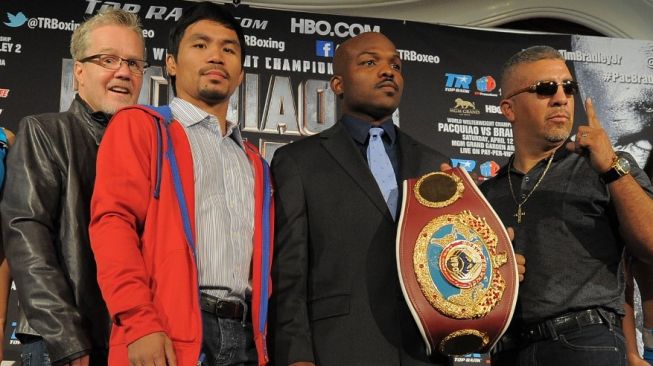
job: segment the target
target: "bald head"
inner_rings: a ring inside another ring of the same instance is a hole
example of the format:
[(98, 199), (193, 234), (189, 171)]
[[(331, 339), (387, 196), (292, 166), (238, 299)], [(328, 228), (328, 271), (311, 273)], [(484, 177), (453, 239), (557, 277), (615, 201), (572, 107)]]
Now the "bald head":
[(399, 105), (403, 89), (403, 78), (401, 72), (401, 61), (394, 44), (386, 37), (380, 33), (370, 32), (361, 34), (342, 43), (336, 50), (334, 57), (334, 75), (331, 80), (331, 87), (335, 94), (342, 100), (343, 112), (371, 123), (381, 123), (389, 118)]
[(334, 68), (334, 75), (341, 75), (345, 70), (348, 63), (368, 46), (376, 43), (389, 45), (393, 49), (395, 49), (395, 44), (382, 34), (377, 32), (366, 32), (352, 38), (348, 39), (344, 42), (336, 49), (333, 60)]

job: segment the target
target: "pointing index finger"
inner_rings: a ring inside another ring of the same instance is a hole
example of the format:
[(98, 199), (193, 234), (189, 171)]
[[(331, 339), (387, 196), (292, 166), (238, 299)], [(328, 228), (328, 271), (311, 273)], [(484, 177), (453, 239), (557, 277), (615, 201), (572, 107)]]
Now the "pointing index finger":
[(591, 98), (587, 98), (585, 102), (586, 116), (587, 114), (588, 120), (588, 126), (594, 128), (602, 128), (602, 127), (596, 116), (596, 115)]

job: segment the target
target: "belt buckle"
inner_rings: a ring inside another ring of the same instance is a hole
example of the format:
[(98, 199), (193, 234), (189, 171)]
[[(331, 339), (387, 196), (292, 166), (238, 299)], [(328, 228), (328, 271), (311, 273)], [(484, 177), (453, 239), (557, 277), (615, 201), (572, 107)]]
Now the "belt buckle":
[(574, 313), (570, 314), (563, 315), (547, 321), (549, 325), (549, 330), (551, 333), (551, 339), (557, 340), (559, 333), (563, 333), (575, 329), (580, 328), (581, 326), (579, 317), (583, 314), (580, 313)]
[(618, 317), (615, 313), (599, 308), (595, 310), (598, 316), (601, 321), (601, 323), (603, 323), (612, 331), (615, 326), (620, 327), (620, 323), (618, 321)]
[(558, 340), (558, 335), (571, 331), (580, 329), (590, 323), (584, 318), (591, 317), (591, 313), (587, 310), (577, 312), (565, 314), (555, 318), (547, 321), (549, 324), (549, 332), (551, 333), (550, 338), (554, 340)]
[[(203, 310), (219, 318), (240, 319), (241, 323), (245, 326), (248, 313), (248, 306), (246, 302), (238, 301), (239, 300), (234, 301), (219, 299), (210, 295), (202, 293), (200, 301), (203, 307), (205, 303), (207, 309)], [(238, 311), (242, 311), (241, 315)]]
[(520, 332), (520, 337), (530, 342), (532, 342), (535, 337), (535, 333), (534, 329), (530, 328), (532, 329), (522, 330), (524, 331)]
[(213, 313), (218, 316), (222, 315), (222, 310), (226, 309), (225, 308), (225, 301), (221, 300), (217, 300), (214, 304), (214, 306)]
[(549, 320), (547, 320), (527, 326), (523, 327), (520, 333), (521, 337), (529, 343), (537, 342), (543, 340), (549, 339), (558, 340), (558, 333), (553, 322), (554, 318)]
[(234, 305), (225, 300), (217, 300), (215, 304), (214, 313), (216, 316), (221, 317), (230, 318), (234, 318), (235, 309)]
[(540, 324), (535, 324), (530, 326), (524, 327), (520, 333), (520, 337), (521, 337), (529, 342), (533, 342), (538, 341), (543, 338), (542, 331), (540, 327)]
[(242, 302), (235, 302), (224, 300), (218, 300), (216, 307), (216, 315), (220, 316), (217, 311), (218, 309), (230, 313), (226, 315), (231, 319), (239, 319), (238, 313), (239, 309), (242, 312), (240, 316), (241, 324), (245, 327), (246, 322), (248, 307), (246, 303)]

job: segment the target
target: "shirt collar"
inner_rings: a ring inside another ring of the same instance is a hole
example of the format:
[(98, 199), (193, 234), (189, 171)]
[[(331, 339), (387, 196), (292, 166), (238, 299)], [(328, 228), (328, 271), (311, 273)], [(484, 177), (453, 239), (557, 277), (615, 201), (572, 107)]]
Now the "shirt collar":
[[(373, 127), (370, 123), (350, 115), (342, 115), (341, 122), (354, 140), (364, 145), (367, 141), (369, 137), (369, 130)], [(386, 119), (381, 125), (377, 126), (384, 129), (384, 134), (389, 138), (390, 146), (395, 145), (397, 134), (392, 118)]]
[[(189, 128), (202, 122), (213, 123), (220, 125), (217, 117), (208, 113), (189, 102), (175, 96), (171, 102), (170, 105), (174, 118), (186, 128)], [(243, 148), (245, 147), (239, 130), (237, 127), (237, 123), (227, 120), (226, 123), (226, 132), (224, 138), (230, 137)]]
[(556, 151), (553, 158), (554, 162), (565, 158), (571, 153), (566, 147), (567, 143), (572, 142), (572, 140), (571, 139), (567, 139)]
[[(553, 157), (553, 161), (556, 162), (561, 160), (565, 158), (571, 153), (566, 147), (567, 143), (573, 140), (569, 139), (559, 146), (555, 152)], [(497, 177), (505, 175), (508, 171), (509, 163), (510, 159), (514, 159), (514, 153), (509, 159), (508, 163), (507, 163), (498, 171), (496, 175)], [(523, 174), (515, 169), (513, 165), (512, 171), (517, 172), (515, 173)], [(548, 160), (546, 158), (539, 162)]]
[(79, 94), (75, 94), (75, 99), (85, 108), (92, 120), (105, 126), (107, 125), (112, 116), (113, 115), (100, 111), (93, 112), (89, 104), (84, 101)]

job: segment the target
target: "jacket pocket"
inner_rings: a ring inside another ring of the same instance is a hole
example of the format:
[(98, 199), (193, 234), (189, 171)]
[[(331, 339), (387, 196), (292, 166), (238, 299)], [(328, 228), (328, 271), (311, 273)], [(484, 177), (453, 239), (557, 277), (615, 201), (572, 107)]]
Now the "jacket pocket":
[(312, 322), (318, 320), (338, 316), (347, 315), (350, 311), (350, 295), (336, 295), (333, 296), (315, 299), (310, 302), (309, 307), (309, 317)]
[(152, 284), (153, 302), (163, 326), (170, 339), (175, 342), (197, 342), (202, 340), (201, 315), (198, 300), (199, 292), (196, 287), (194, 265), (190, 258), (191, 254), (188, 247), (163, 253), (161, 257), (165, 254), (166, 259), (157, 259), (160, 264), (156, 269), (152, 278)]

